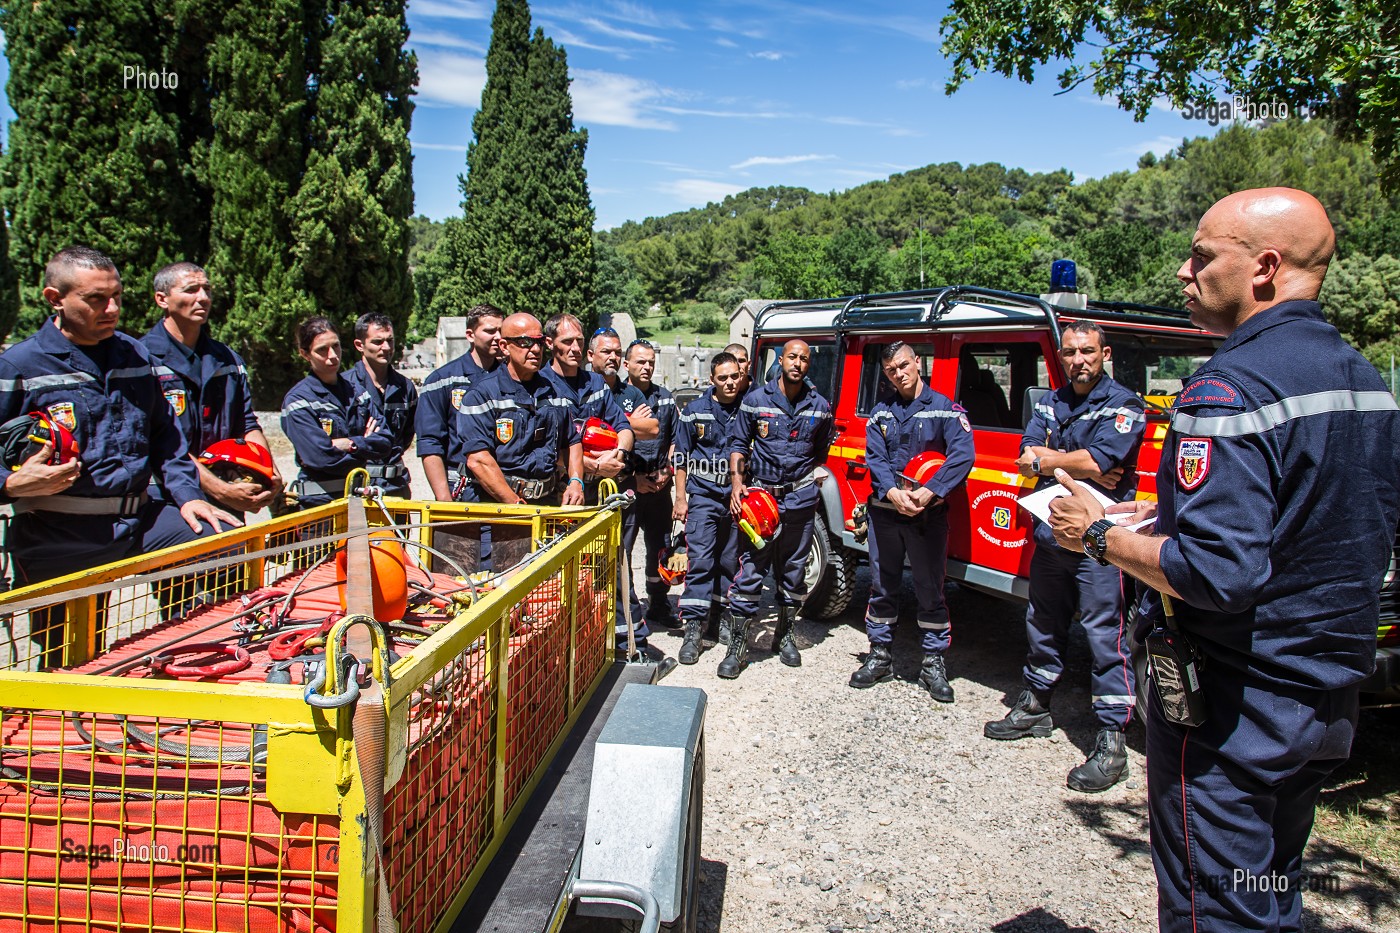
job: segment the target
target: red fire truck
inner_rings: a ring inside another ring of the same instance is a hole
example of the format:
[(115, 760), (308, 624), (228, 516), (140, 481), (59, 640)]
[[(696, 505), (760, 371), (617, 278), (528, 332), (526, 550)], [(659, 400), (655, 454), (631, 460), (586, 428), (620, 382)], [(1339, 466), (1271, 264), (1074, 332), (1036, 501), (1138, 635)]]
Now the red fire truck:
[[(1193, 325), (1184, 311), (1119, 303), (1086, 301), (1077, 293), (1038, 297), (962, 285), (901, 293), (774, 303), (760, 313), (754, 324), (755, 374), (772, 374), (783, 342), (800, 337), (812, 347), (810, 381), (834, 405), (835, 435), (824, 469), (817, 529), (808, 570), (809, 596), (803, 613), (817, 619), (839, 616), (855, 597), (854, 571), (868, 549), (852, 528), (852, 511), (870, 496), (870, 476), (865, 461), (866, 416), (887, 388), (879, 363), (880, 350), (897, 340), (907, 342), (919, 357), (923, 374), (931, 387), (964, 406), (973, 429), (977, 460), (965, 488), (950, 499), (949, 579), (1017, 601), (1027, 598), (1033, 520), (1016, 501), (1033, 484), (1016, 470), (1020, 433), (1037, 398), (1066, 384), (1058, 355), (1060, 331), (1071, 321), (1091, 321), (1103, 327), (1114, 353), (1107, 371), (1147, 401), (1150, 419), (1137, 464), (1140, 498), (1155, 498), (1157, 468), (1167, 427), (1166, 410), (1188, 376), (1220, 345), (1222, 339)], [(1383, 590), (1378, 671), (1369, 688), (1383, 690), (1400, 681), (1400, 586), (1394, 558)]]

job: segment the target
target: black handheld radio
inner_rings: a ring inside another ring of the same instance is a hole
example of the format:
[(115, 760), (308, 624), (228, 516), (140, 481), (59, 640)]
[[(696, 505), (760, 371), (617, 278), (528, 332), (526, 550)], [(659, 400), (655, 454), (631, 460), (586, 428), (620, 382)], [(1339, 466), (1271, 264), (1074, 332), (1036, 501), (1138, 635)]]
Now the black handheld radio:
[(1149, 634), (1146, 643), (1153, 684), (1167, 719), (1178, 724), (1194, 727), (1205, 722), (1205, 698), (1199, 676), (1201, 657), (1194, 644), (1182, 633), (1177, 625), (1170, 596), (1162, 592), (1161, 597), (1165, 620)]

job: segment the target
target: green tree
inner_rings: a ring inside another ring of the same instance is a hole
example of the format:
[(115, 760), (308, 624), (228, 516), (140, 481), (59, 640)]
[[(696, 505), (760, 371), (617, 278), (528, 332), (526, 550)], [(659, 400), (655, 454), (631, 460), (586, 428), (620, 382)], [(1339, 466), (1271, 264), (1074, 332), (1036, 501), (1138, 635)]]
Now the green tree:
[(1177, 108), (1235, 94), (1261, 105), (1282, 105), (1291, 113), (1322, 112), (1334, 118), (1334, 127), (1351, 138), (1367, 138), (1386, 183), (1393, 190), (1400, 182), (1400, 30), (1394, 4), (1375, 0), (1325, 0), (1319, 3), (1260, 4), (1238, 0), (1222, 0), (1207, 7), (1191, 0), (1165, 0), (1155, 4), (1107, 5), (1089, 0), (954, 0), (942, 22), (943, 52), (953, 60), (946, 91), (953, 93), (979, 71), (992, 71), (1030, 84), (1038, 68), (1053, 60), (1071, 63), (1057, 76), (1063, 91), (1088, 83), (1099, 97), (1115, 97), (1119, 106), (1142, 121), (1155, 101), (1165, 99)]
[[(1028, 223), (1010, 229), (993, 217), (978, 214), (956, 224), (939, 237), (925, 239), (923, 253), (926, 285), (931, 286), (965, 284), (1012, 291), (1039, 292), (1048, 280), (1052, 241), (1047, 233)], [(917, 240), (909, 240), (901, 251), (897, 267), (903, 277), (898, 287), (910, 289), (919, 287)]]
[(867, 294), (885, 290), (888, 276), (887, 261), (890, 252), (888, 246), (873, 232), (863, 227), (852, 226), (844, 229), (832, 236), (827, 247), (827, 259), (834, 273), (837, 292), (841, 294)]
[(0, 335), (8, 333), (13, 328), (19, 313), (19, 282), (10, 258), (9, 235), (3, 211), (0, 211)]
[(1370, 347), (1395, 340), (1400, 331), (1400, 258), (1384, 255), (1373, 258), (1360, 253), (1333, 262), (1325, 279), (1320, 299), (1326, 313), (1348, 341), (1364, 351)]
[[(596, 264), (595, 281), (597, 320), (602, 320), (623, 313), (630, 315), (634, 321), (639, 319), (647, 312), (648, 304), (646, 292), (640, 277), (628, 259), (610, 241), (596, 236), (594, 251)], [(594, 321), (585, 321), (591, 325)]]
[(162, 41), (163, 15), (147, 0), (117, 0), (109, 3), (7, 4), (0, 15), (10, 69), (7, 97), (15, 112), (4, 162), (3, 200), (10, 217), (11, 254), (24, 292), (18, 330), (29, 333), (47, 314), (40, 293), (43, 266), (54, 252), (77, 242), (105, 251), (115, 261), (127, 284), (123, 326), (139, 333), (156, 318), (149, 285), (153, 272), (163, 264), (199, 251), (203, 229), (186, 149), (182, 147), (176, 94), (169, 86), (169, 55), (176, 45)]
[(763, 294), (778, 299), (799, 299), (837, 296), (841, 291), (836, 269), (832, 266), (828, 254), (829, 242), (826, 238), (785, 231), (772, 238), (760, 251), (754, 262), (754, 273), (764, 282)]
[(531, 38), (529, 6), (524, 0), (499, 0), (492, 22), (492, 38), (486, 61), (487, 80), (473, 124), (473, 139), (467, 154), (467, 174), (462, 180), (464, 215), (446, 229), (447, 257), (452, 276), (439, 287), (433, 303), (439, 309), (487, 300), (506, 310), (570, 311), (584, 317), (593, 315), (593, 209), (589, 200), (584, 165), (587, 133), (574, 128), (565, 53), (537, 29)]
[(292, 204), (294, 252), (304, 288), (317, 309), (346, 325), (363, 313), (378, 312), (390, 316), (402, 338), (413, 307), (413, 281), (408, 270), (409, 222), (413, 200), (409, 130), (416, 70), (415, 57), (403, 47), (408, 33), (402, 0), (388, 3), (359, 0), (333, 0), (316, 26), (324, 31), (304, 175)]
[(223, 10), (222, 26), (209, 50), (210, 79), (219, 90), (211, 106), (215, 130), (209, 152), (207, 178), (211, 188), (211, 252), (207, 265), (215, 294), (219, 336), (240, 350), (248, 363), (253, 390), (260, 404), (278, 404), (281, 392), (305, 372), (293, 349), (295, 325), (316, 308), (304, 290), (292, 250), (291, 221), (285, 206), (293, 202), (305, 158), (308, 58), (315, 54), (302, 5), (298, 0), (273, 0), (257, 5), (230, 0)]

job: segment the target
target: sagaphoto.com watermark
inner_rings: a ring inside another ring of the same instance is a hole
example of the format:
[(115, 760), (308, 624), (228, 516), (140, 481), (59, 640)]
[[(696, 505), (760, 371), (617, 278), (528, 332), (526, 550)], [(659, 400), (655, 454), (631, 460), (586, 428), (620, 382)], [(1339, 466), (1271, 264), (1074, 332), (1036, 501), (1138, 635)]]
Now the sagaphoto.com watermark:
[(146, 91), (178, 89), (179, 83), (178, 73), (171, 71), (167, 71), (163, 66), (159, 71), (152, 69), (147, 70), (135, 65), (124, 65), (122, 69), (122, 88), (128, 90), (139, 90)]
[(158, 863), (187, 863), (214, 864), (218, 863), (219, 849), (216, 843), (193, 843), (174, 846), (156, 843), (145, 843), (119, 837), (108, 843), (89, 843), (65, 837), (62, 841), (58, 856), (62, 862), (84, 862), (91, 866), (104, 862), (127, 862), (147, 864)]
[(1223, 122), (1239, 121), (1248, 123), (1283, 120), (1291, 116), (1312, 117), (1314, 112), (1307, 108), (1294, 107), (1282, 101), (1271, 101), (1259, 102), (1240, 95), (1231, 98), (1187, 105), (1180, 110), (1183, 118), (1189, 121), (1203, 121), (1214, 127)]

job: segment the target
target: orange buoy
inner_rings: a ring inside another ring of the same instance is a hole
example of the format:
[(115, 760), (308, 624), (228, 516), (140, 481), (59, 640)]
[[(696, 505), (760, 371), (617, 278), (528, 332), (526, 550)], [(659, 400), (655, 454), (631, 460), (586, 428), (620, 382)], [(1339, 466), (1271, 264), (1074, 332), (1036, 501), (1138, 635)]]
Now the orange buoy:
[[(373, 609), (373, 616), (378, 621), (386, 623), (401, 621), (407, 612), (408, 594), (406, 560), (402, 546), (392, 531), (385, 529), (371, 532), (369, 536)], [(346, 610), (347, 549), (343, 543), (337, 550), (336, 560), (338, 591), (342, 610)]]

